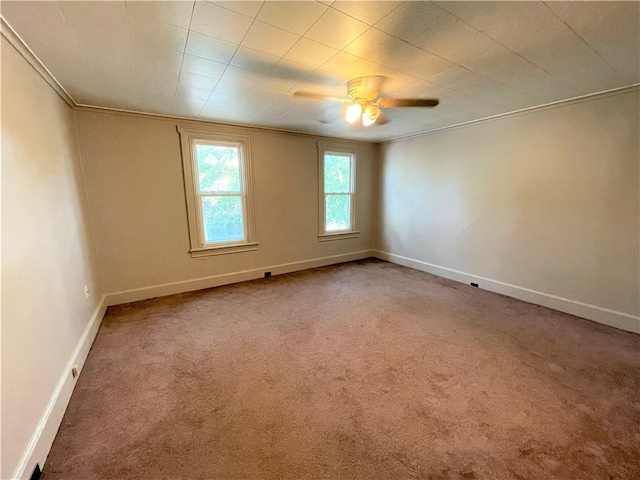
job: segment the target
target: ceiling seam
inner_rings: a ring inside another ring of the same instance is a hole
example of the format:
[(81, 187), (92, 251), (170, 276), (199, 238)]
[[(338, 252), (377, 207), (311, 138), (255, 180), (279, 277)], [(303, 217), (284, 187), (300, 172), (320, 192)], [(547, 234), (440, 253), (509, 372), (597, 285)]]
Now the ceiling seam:
[[(174, 97), (173, 102), (175, 102), (180, 84), (180, 80), (182, 76), (182, 70), (184, 62), (185, 55), (187, 55), (186, 51), (191, 31), (191, 25), (193, 18), (195, 7), (195, 1), (193, 1), (189, 24), (187, 28), (187, 33), (185, 41), (184, 50), (182, 53), (179, 72), (174, 93)], [(173, 111), (173, 104), (172, 109)]]
[(129, 15), (128, 5), (128, 1), (125, 1), (124, 4), (125, 11), (125, 15), (127, 19), (127, 24), (128, 30), (131, 49), (131, 55), (133, 63), (135, 77), (136, 87), (136, 91), (138, 104), (141, 104), (140, 90), (138, 72), (138, 66), (136, 62), (136, 57), (133, 45), (134, 43), (132, 37), (131, 27), (131, 23)]
[(543, 71), (557, 80), (562, 83), (571, 88), (572, 90), (579, 91), (579, 90), (564, 80), (558, 77), (541, 66), (536, 64), (527, 58), (502, 43), (498, 40), (491, 37), (480, 30), (476, 28), (472, 25), (468, 23), (453, 13), (439, 6), (437, 7), (440, 8), (456, 18), (463, 23), (473, 29), (505, 48), (515, 55), (522, 59), (531, 65)]
[(73, 30), (66, 19), (61, 9), (58, 1), (55, 1), (56, 7), (60, 16), (63, 20), (68, 29), (72, 39), (77, 48), (80, 55), (86, 67), (88, 72), (90, 72), (91, 68), (88, 61), (83, 52), (73, 32)]
[(593, 47), (577, 32), (572, 28), (570, 24), (561, 17), (548, 5), (546, 1), (541, 2), (544, 4), (546, 8), (576, 36), (592, 51), (618, 75), (622, 80), (623, 75), (612, 65), (605, 58), (601, 56), (599, 52)]
[[(198, 112), (198, 116), (200, 116), (205, 107), (209, 102), (217, 87), (226, 72), (231, 64), (243, 42), (246, 37), (257, 19), (257, 17), (264, 5), (264, 0), (255, 15), (252, 19), (252, 21), (247, 30), (240, 41), (237, 45), (233, 54), (226, 65), (222, 73), (216, 82), (209, 95), (201, 108)], [(191, 22), (190, 21), (189, 31), (191, 26)], [(194, 3), (194, 10), (195, 8), (195, 1)], [(193, 19), (193, 12), (192, 17)]]

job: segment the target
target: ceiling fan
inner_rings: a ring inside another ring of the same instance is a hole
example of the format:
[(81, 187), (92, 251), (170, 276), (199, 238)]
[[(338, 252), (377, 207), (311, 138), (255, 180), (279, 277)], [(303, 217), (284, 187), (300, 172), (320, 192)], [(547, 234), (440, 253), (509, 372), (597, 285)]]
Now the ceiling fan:
[(347, 85), (347, 92), (350, 98), (343, 98), (327, 96), (311, 92), (299, 91), (293, 92), (294, 96), (324, 101), (331, 101), (349, 104), (344, 113), (346, 121), (353, 125), (361, 121), (365, 128), (375, 123), (382, 124), (387, 122), (380, 108), (417, 107), (434, 107), (439, 104), (439, 100), (434, 98), (421, 98), (417, 99), (403, 98), (378, 98), (385, 76), (367, 76), (350, 80)]

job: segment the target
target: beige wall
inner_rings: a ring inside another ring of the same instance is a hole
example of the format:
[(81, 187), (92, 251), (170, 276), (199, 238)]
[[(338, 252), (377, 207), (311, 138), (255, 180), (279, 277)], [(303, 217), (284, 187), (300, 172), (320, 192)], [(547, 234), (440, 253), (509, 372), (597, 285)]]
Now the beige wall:
[(386, 144), (381, 147), (381, 185), (378, 248), (383, 251), (559, 297), (633, 315), (639, 314), (639, 99), (637, 90), (627, 93), (601, 97)]
[(318, 242), (318, 167), (316, 139), (305, 136), (253, 129), (231, 129), (250, 133), (251, 141), (255, 208), (259, 246), (257, 251), (214, 256), (195, 259), (190, 257), (180, 146), (175, 120), (88, 111), (76, 111), (78, 133), (90, 197), (103, 284), (109, 293), (176, 282), (370, 249), (373, 241), (371, 223), (376, 167), (375, 146), (353, 142), (357, 153), (357, 224), (362, 233), (359, 238)]
[[(2, 166), (2, 413), (1, 479), (11, 478), (57, 386), (62, 385), (70, 395), (71, 374), (65, 370), (101, 296), (94, 263), (85, 205), (85, 194), (71, 110), (6, 40), (2, 37), (2, 101), (1, 106)], [(42, 462), (47, 452), (40, 451), (45, 442), (36, 449), (35, 460)], [(85, 283), (92, 293), (87, 300), (84, 293)], [(55, 410), (54, 417), (63, 413)]]

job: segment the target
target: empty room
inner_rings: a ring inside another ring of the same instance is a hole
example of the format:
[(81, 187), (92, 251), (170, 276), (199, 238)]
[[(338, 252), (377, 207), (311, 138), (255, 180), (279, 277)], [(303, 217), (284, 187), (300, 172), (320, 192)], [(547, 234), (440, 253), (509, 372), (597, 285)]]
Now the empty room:
[(632, 480), (640, 476), (640, 2), (219, 1), (1, 1), (1, 410), (0, 479), (355, 479)]

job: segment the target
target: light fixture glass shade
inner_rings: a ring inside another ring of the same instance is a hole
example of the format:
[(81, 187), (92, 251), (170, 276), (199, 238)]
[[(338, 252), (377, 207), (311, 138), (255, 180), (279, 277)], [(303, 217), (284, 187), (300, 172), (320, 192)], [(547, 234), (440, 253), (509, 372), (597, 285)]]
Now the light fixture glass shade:
[(345, 118), (349, 123), (353, 125), (360, 117), (362, 113), (362, 106), (356, 103), (351, 105), (347, 109), (345, 114)]
[(379, 117), (381, 112), (377, 106), (369, 104), (366, 107), (362, 115), (362, 122), (365, 127), (374, 124)]

